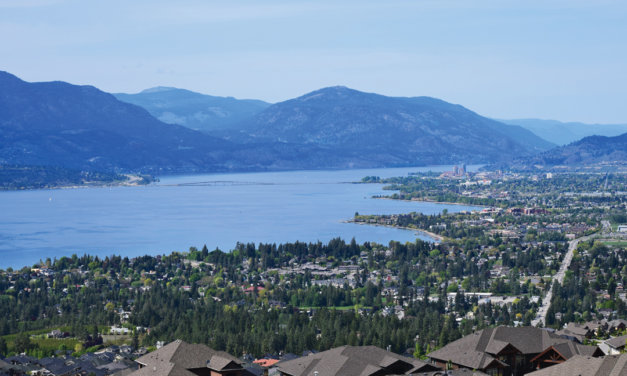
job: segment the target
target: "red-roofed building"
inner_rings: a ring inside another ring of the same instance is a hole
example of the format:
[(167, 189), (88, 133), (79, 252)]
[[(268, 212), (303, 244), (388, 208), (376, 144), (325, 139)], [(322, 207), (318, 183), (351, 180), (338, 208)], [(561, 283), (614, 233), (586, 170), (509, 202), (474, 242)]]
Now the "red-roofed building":
[(252, 362), (255, 364), (257, 364), (261, 366), (262, 367), (267, 368), (271, 367), (280, 361), (278, 360), (280, 359), (267, 359), (263, 358), (265, 359), (258, 359)]

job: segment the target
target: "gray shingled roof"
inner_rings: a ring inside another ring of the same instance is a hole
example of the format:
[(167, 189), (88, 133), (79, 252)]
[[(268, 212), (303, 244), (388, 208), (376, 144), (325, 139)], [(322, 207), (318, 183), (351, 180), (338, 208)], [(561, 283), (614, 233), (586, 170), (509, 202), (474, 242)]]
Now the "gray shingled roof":
[(176, 365), (167, 361), (163, 359), (157, 362), (145, 367), (139, 369), (129, 375), (130, 376), (195, 376), (194, 373), (184, 368), (175, 366)]
[(580, 348), (570, 341), (539, 328), (531, 327), (501, 327), (489, 328), (474, 333), (448, 344), (442, 348), (430, 353), (428, 357), (445, 362), (449, 361), (462, 366), (473, 369), (484, 369), (495, 361), (505, 365), (493, 356), (497, 354), (508, 345), (515, 347), (523, 354), (538, 354), (551, 346), (562, 344), (569, 344), (561, 347), (569, 354), (593, 353), (596, 347), (587, 348), (587, 347)]
[(442, 348), (428, 354), (430, 358), (440, 360), (446, 362), (450, 360), (454, 363), (473, 369), (484, 369), (494, 362), (506, 366), (490, 355), (485, 352), (485, 349), (489, 343), (492, 333), (491, 329), (486, 329), (469, 335), (448, 344)]
[(564, 375), (577, 376), (622, 376), (627, 375), (627, 354), (608, 356), (596, 358), (585, 356), (577, 355), (563, 363), (543, 369), (527, 374), (527, 376), (560, 376)]
[(161, 348), (155, 351), (138, 358), (135, 362), (145, 366), (130, 375), (135, 376), (190, 376), (195, 374), (187, 370), (201, 368), (207, 368), (218, 371), (222, 371), (231, 368), (241, 369), (241, 361), (226, 352), (214, 350), (205, 345), (199, 344), (189, 344), (180, 340), (176, 340)]
[(0, 360), (0, 369), (4, 368), (8, 368), (10, 365), (10, 364), (6, 362), (1, 359)]
[(568, 359), (576, 355), (593, 356), (598, 347), (594, 346), (581, 345), (572, 341), (561, 343), (553, 345), (552, 347), (567, 359)]
[(622, 324), (626, 326), (627, 326), (627, 320), (621, 319), (615, 319), (608, 322), (607, 323), (608, 327), (611, 328), (615, 328)]
[(616, 337), (606, 340), (605, 343), (615, 349), (617, 349), (626, 345), (627, 338), (627, 334), (622, 336)]
[(276, 363), (279, 371), (285, 374), (293, 376), (313, 376), (315, 371), (320, 376), (367, 376), (388, 369), (399, 374), (405, 374), (411, 372), (427, 372), (437, 370), (437, 368), (419, 360), (402, 356), (373, 346), (343, 346), (291, 360)]
[(580, 342), (584, 339), (592, 329), (586, 325), (582, 325), (574, 323), (569, 323), (566, 327), (556, 332), (557, 335), (561, 335), (566, 336), (577, 338)]

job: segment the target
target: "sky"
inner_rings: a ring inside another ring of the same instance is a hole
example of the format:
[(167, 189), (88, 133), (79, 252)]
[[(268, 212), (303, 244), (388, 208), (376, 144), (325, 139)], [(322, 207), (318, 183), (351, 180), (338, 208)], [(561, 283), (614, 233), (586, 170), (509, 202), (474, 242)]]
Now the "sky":
[(212, 95), (260, 99), (277, 103), (326, 86), (343, 85), (359, 90), (393, 96), (431, 96), (462, 105), (485, 116), (502, 119), (538, 118), (595, 123), (627, 123), (627, 0), (436, 0), (336, 1), (275, 0), (228, 1), (96, 0), (0, 0), (0, 68), (28, 81), (64, 81), (95, 86), (105, 91), (134, 93), (153, 86), (173, 86)]

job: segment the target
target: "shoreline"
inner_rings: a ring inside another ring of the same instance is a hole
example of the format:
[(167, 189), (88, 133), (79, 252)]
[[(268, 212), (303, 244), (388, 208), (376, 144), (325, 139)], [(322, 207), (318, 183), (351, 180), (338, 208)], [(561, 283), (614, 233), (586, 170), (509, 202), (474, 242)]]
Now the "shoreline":
[(408, 202), (422, 202), (438, 204), (447, 205), (469, 206), (476, 207), (486, 208), (487, 206), (478, 205), (476, 204), (472, 204), (453, 202), (445, 202), (423, 199), (395, 199), (388, 196), (381, 197), (377, 197), (373, 196), (372, 198), (376, 199), (393, 200)]
[(125, 183), (113, 184), (109, 183), (107, 184), (96, 184), (74, 185), (53, 186), (47, 187), (34, 187), (19, 189), (0, 189), (0, 192), (19, 192), (23, 191), (48, 190), (59, 190), (82, 189), (95, 188), (132, 187), (145, 186), (149, 184), (142, 184), (132, 183), (134, 184)]
[(376, 223), (358, 222), (351, 220), (347, 220), (343, 223), (351, 223), (361, 225), (366, 225), (384, 227), (398, 229), (408, 230), (410, 231), (422, 233), (432, 238), (440, 243), (444, 241), (444, 237), (441, 236), (429, 231), (415, 228), (396, 226)]
[(146, 184), (140, 184), (141, 177), (136, 175), (124, 175), (129, 177), (129, 180), (124, 181), (110, 182), (88, 182), (84, 184), (80, 185), (64, 185), (40, 187), (30, 187), (10, 189), (0, 189), (0, 192), (17, 192), (24, 191), (47, 190), (77, 189), (116, 187), (131, 187), (148, 186), (155, 181), (151, 181)]

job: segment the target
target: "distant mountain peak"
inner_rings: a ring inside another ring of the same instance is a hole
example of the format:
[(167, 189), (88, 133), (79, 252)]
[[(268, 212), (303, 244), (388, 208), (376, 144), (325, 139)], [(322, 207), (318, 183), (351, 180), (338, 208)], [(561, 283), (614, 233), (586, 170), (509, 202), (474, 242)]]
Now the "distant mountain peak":
[(334, 93), (332, 92), (339, 93), (354, 92), (358, 92), (358, 90), (353, 89), (346, 86), (340, 85), (334, 85), (336, 86), (331, 86), (322, 88), (314, 91), (315, 92), (323, 92)]
[(140, 94), (144, 94), (155, 93), (170, 91), (175, 90), (180, 90), (174, 87), (158, 86), (155, 87), (149, 88), (141, 91)]
[(303, 101), (307, 101), (316, 98), (334, 99), (335, 98), (344, 98), (355, 95), (360, 95), (367, 94), (360, 91), (345, 86), (341, 86), (337, 85), (339, 86), (334, 86), (322, 88), (303, 95), (296, 99)]
[(245, 142), (260, 142), (315, 146), (328, 149), (332, 158), (354, 160), (354, 165), (367, 166), (386, 166), (416, 164), (434, 164), (465, 160), (475, 163), (483, 163), (494, 160), (503, 160), (518, 155), (525, 155), (554, 146), (521, 128), (509, 126), (483, 117), (463, 107), (430, 97), (390, 97), (374, 93), (363, 92), (343, 86), (332, 86), (313, 91), (297, 98), (274, 104), (241, 124), (241, 131), (231, 136), (230, 140)]
[(230, 127), (234, 124), (254, 115), (266, 108), (270, 104), (256, 100), (241, 100), (231, 97), (220, 97), (203, 94), (185, 89), (161, 86), (157, 86), (142, 91), (136, 94), (119, 93), (114, 95), (120, 100), (143, 107), (152, 115), (163, 122), (182, 125), (195, 130), (211, 133), (219, 129), (225, 129)]

